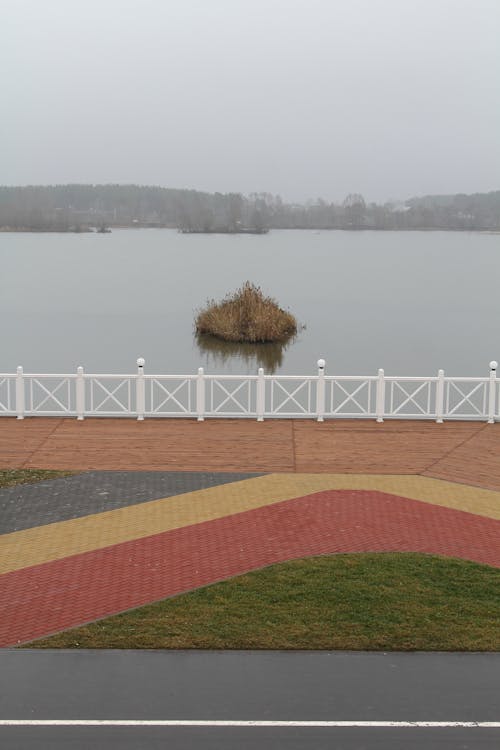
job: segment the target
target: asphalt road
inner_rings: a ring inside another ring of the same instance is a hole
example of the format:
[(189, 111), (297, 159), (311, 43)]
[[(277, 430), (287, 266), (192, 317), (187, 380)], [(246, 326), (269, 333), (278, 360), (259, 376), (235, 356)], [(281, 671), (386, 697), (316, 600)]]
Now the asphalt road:
[[(301, 748), (350, 750), (477, 749), (500, 747), (500, 654), (397, 654), (308, 652), (84, 651), (0, 650), (0, 747), (4, 750), (95, 750), (119, 748), (123, 750), (185, 749), (196, 750), (272, 750)], [(142, 725), (138, 722), (174, 722), (179, 720), (210, 723), (206, 725)], [(405, 722), (441, 722), (449, 726), (404, 726)], [(498, 727), (450, 725), (457, 722), (498, 723)], [(64, 725), (67, 720), (105, 722), (98, 725)], [(127, 725), (108, 725), (108, 721), (133, 722)], [(239, 726), (230, 723), (235, 721), (258, 723)], [(63, 722), (35, 725), (36, 721)], [(395, 723), (377, 727), (376, 722)], [(336, 722), (353, 722), (349, 727)], [(291, 722), (283, 726), (271, 722)]]

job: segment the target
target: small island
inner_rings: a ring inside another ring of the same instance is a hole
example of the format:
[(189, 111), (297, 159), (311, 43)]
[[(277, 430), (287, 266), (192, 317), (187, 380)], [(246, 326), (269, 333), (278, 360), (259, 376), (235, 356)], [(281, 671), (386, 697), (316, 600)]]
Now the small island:
[(267, 234), (270, 230), (267, 228), (237, 227), (238, 228), (220, 227), (218, 228), (207, 228), (201, 229), (181, 228), (177, 231), (182, 234), (245, 234), (260, 235)]
[(195, 323), (196, 333), (200, 335), (210, 335), (225, 341), (243, 343), (284, 343), (297, 333), (297, 321), (291, 313), (280, 308), (276, 301), (270, 297), (266, 297), (259, 287), (247, 281), (243, 286), (220, 302), (209, 301), (206, 307), (198, 313)]

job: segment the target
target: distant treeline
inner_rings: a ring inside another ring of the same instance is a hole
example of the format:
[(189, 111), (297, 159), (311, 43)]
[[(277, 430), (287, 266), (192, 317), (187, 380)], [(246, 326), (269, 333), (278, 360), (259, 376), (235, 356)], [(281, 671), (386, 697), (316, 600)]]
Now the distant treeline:
[(236, 193), (227, 194), (131, 185), (59, 185), (51, 186), (0, 187), (0, 231), (88, 231), (95, 228), (126, 226), (170, 227), (194, 231), (212, 231), (217, 228), (236, 230), (241, 227), (255, 229), (280, 228), (321, 229), (434, 229), (457, 230), (500, 230), (500, 191), (485, 193), (430, 196), (415, 198), (399, 203), (366, 203), (360, 194), (351, 194), (339, 205), (319, 199), (302, 204), (285, 203), (280, 197), (266, 193), (254, 193), (246, 196)]

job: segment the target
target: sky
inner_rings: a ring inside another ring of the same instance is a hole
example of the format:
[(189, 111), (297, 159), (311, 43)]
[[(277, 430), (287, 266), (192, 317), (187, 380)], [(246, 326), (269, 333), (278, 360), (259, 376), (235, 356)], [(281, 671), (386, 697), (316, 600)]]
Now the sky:
[(169, 0), (0, 0), (0, 184), (132, 183), (225, 192), (271, 192), (293, 202), (321, 197), (337, 202), (353, 191), (378, 202), (428, 194), (500, 190), (500, 2), (496, 0)]

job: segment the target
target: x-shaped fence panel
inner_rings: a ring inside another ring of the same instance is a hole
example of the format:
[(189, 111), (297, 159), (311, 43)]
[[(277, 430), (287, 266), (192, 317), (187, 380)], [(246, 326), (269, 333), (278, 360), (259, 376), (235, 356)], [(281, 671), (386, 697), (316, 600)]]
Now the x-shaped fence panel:
[(15, 413), (14, 404), (15, 404), (14, 397), (14, 390), (15, 378), (8, 376), (0, 376), (0, 413), (9, 414)]
[(308, 377), (282, 376), (269, 378), (270, 386), (269, 393), (268, 408), (265, 413), (269, 415), (286, 416), (296, 416), (309, 415), (314, 413), (313, 386), (315, 379)]
[(206, 381), (208, 385), (208, 397), (206, 413), (214, 415), (241, 416), (255, 416), (255, 378), (235, 377), (230, 377), (222, 378), (220, 377), (206, 376)]
[(474, 379), (469, 380), (463, 379), (447, 379), (445, 386), (445, 416), (449, 417), (451, 416), (467, 418), (468, 417), (487, 416), (488, 412), (488, 391), (487, 384), (484, 380)]
[(74, 376), (52, 377), (36, 376), (26, 377), (26, 382), (28, 389), (27, 413), (32, 414), (36, 413), (49, 415), (73, 413), (74, 409), (73, 405), (74, 403), (72, 384), (74, 380)]
[(435, 413), (435, 388), (433, 379), (417, 379), (413, 380), (409, 379), (401, 380), (390, 379), (389, 396), (389, 405), (388, 414), (391, 416), (399, 416), (432, 417)]
[(146, 413), (153, 415), (193, 415), (193, 388), (195, 381), (195, 377), (188, 376), (179, 378), (173, 377), (150, 377), (146, 379), (150, 381), (149, 396), (149, 402), (146, 408)]
[(330, 416), (372, 416), (374, 413), (374, 388), (375, 382), (370, 378), (365, 379), (355, 378), (333, 378), (327, 377), (325, 380), (327, 384), (327, 400), (325, 413)]
[(131, 377), (127, 376), (88, 376), (87, 380), (90, 390), (90, 412), (94, 414), (111, 415), (132, 413), (134, 411), (132, 403)]

